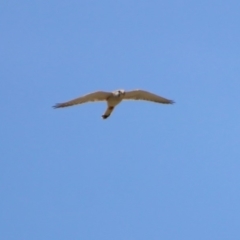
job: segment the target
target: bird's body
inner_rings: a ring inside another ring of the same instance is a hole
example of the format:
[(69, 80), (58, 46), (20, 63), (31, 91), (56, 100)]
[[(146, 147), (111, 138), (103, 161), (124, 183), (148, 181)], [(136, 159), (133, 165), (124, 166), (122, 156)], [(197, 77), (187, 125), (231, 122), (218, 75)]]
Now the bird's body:
[(136, 90), (125, 92), (127, 91), (121, 90), (117, 90), (112, 92), (107, 92), (99, 91), (85, 95), (80, 97), (63, 103), (59, 103), (54, 106), (54, 108), (59, 108), (71, 106), (78, 104), (82, 104), (87, 102), (102, 101), (106, 101), (107, 103), (107, 109), (103, 115), (102, 116), (103, 120), (109, 117), (116, 106), (123, 100), (144, 100), (149, 101), (166, 104), (171, 104), (175, 102), (149, 92), (141, 90)]

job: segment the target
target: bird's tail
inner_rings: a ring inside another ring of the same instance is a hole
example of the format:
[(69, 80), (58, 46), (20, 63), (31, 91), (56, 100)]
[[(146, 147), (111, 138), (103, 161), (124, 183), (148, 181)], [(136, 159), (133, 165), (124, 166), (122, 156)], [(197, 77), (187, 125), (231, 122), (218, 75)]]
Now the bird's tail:
[(112, 106), (108, 106), (107, 110), (105, 112), (102, 116), (103, 119), (105, 119), (109, 117), (114, 109), (114, 107)]

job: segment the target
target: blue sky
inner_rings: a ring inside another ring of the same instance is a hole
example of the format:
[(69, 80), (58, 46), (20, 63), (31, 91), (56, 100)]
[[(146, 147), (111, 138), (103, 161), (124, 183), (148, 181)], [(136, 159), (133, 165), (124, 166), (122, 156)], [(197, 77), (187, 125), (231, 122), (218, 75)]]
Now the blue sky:
[[(239, 145), (240, 127), (239, 100), (240, 78), (240, 37), (239, 24), (240, 1), (206, 1), (130, 1), (73, 1), (29, 1), (18, 1), (5, 1), (0, 4), (1, 35), (0, 42), (0, 93), (1, 97), (0, 144), (1, 157), (0, 178), (0, 239), (8, 240), (45, 239), (57, 240), (68, 239), (110, 239), (203, 240), (240, 239), (239, 225), (240, 221), (240, 149)], [(121, 88), (128, 90), (139, 88), (148, 90), (177, 101), (172, 107), (145, 102), (125, 102), (118, 106), (110, 118), (106, 120), (100, 119), (105, 107), (104, 103), (88, 104), (66, 109), (52, 110), (51, 105), (97, 90), (114, 90)]]

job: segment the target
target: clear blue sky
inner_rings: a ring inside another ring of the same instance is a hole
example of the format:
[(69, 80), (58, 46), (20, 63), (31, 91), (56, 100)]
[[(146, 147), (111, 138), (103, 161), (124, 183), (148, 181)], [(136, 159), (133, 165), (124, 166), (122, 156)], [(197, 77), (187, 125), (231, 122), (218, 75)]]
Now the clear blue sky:
[[(186, 1), (133, 1), (129, 0), (113, 1), (80, 0), (20, 1), (1, 1), (0, 8), (1, 33), (0, 44), (0, 97), (1, 101), (0, 140), (1, 163), (0, 170), (0, 239), (5, 240), (73, 240), (160, 240), (240, 240), (240, 95), (240, 1), (220, 1), (214, 0)], [(101, 116), (105, 108), (105, 103), (87, 104), (66, 109), (52, 110), (51, 105), (97, 90), (114, 90), (120, 88), (128, 90), (139, 88), (145, 89), (176, 101), (173, 107), (145, 102), (123, 102), (108, 120), (102, 120)]]

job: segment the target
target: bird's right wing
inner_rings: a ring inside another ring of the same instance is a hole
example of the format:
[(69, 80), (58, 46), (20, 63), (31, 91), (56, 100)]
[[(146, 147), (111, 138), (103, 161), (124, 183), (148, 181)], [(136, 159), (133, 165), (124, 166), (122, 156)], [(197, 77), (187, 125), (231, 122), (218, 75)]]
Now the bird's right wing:
[(88, 102), (99, 101), (103, 101), (107, 99), (113, 93), (109, 92), (97, 91), (98, 92), (91, 93), (77, 98), (66, 102), (60, 103), (58, 103), (52, 107), (57, 108), (59, 108), (71, 106), (78, 104), (80, 104)]
[(168, 104), (172, 104), (175, 102), (172, 100), (170, 100), (155, 94), (142, 90), (132, 90), (134, 91), (130, 91), (126, 92), (123, 98), (123, 100), (143, 100), (155, 102), (159, 103)]

